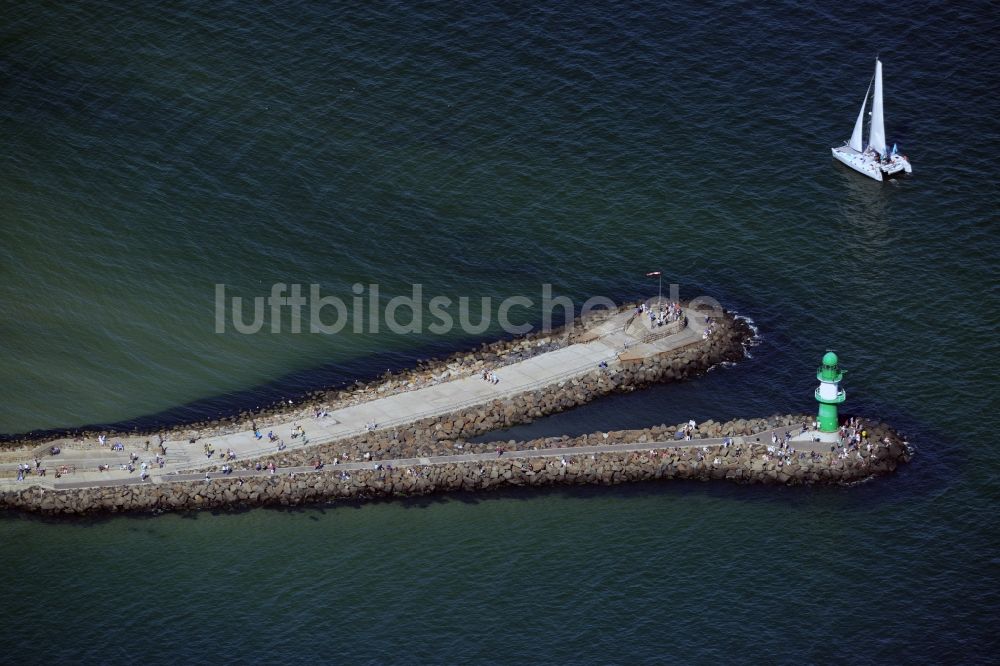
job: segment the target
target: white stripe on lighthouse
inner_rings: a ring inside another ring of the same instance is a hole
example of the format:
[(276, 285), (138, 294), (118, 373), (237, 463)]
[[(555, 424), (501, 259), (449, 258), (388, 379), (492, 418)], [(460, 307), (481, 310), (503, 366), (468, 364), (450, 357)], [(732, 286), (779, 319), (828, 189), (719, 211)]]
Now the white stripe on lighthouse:
[(833, 382), (821, 381), (819, 389), (820, 389), (820, 398), (824, 400), (836, 400), (839, 392), (839, 386), (837, 382)]

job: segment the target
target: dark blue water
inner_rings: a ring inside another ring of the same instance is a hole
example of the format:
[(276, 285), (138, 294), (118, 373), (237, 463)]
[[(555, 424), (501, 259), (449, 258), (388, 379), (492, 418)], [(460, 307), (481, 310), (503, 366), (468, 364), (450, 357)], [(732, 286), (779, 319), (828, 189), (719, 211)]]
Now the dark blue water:
[[(997, 227), (997, 13), (990, 3), (830, 6), (807, 3), (689, 7), (625, 4), (278, 6), (167, 4), (9, 5), (0, 10), (0, 204), (0, 432), (206, 415), (273, 400), (497, 337), (496, 320), (485, 332), (293, 334), (215, 332), (215, 284), (246, 298), (268, 295), (273, 282), (315, 284), (349, 302), (352, 284), (379, 284), (381, 304), (421, 283), (425, 297), (530, 296), (524, 319), (539, 323), (542, 283), (579, 304), (596, 294), (622, 301), (656, 293), (645, 273), (660, 268), (686, 299), (706, 294), (753, 318), (762, 335), (751, 359), (692, 382), (618, 396), (496, 436), (521, 437), (813, 410), (814, 369), (825, 349), (835, 347), (848, 370), (846, 411), (886, 418), (907, 434), (919, 455), (894, 477), (848, 489), (770, 489), (688, 484), (524, 493), (305, 510), (50, 523), (9, 516), (0, 521), (4, 645), (30, 645), (17, 661), (520, 662), (989, 661), (996, 649), (997, 564), (994, 359), (998, 350)], [(887, 138), (911, 157), (913, 177), (880, 185), (833, 163), (828, 150), (848, 137), (878, 52), (884, 63)]]

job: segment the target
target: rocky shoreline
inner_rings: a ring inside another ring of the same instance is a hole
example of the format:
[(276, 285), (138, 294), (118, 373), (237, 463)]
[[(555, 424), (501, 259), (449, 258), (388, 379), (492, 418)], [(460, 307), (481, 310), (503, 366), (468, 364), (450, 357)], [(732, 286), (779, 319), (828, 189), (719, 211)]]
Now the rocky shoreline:
[[(548, 438), (515, 444), (509, 453), (463, 462), (440, 461), (396, 466), (374, 462), (348, 472), (331, 464), (317, 470), (223, 476), (209, 479), (57, 490), (32, 487), (0, 494), (0, 508), (38, 514), (74, 516), (107, 513), (150, 513), (271, 506), (291, 506), (348, 500), (352, 501), (406, 497), (460, 491), (483, 491), (520, 486), (605, 485), (662, 480), (724, 480), (742, 484), (795, 485), (826, 485), (851, 484), (892, 472), (913, 455), (905, 439), (883, 423), (865, 425), (866, 438), (855, 448), (832, 447), (831, 452), (782, 452), (769, 445), (766, 435), (811, 418), (800, 414), (761, 419), (699, 424), (689, 441), (656, 441), (669, 435), (671, 439), (684, 425), (590, 434), (575, 438)], [(573, 447), (592, 446), (596, 443), (632, 446), (630, 451), (574, 452)], [(697, 437), (737, 437), (737, 441), (699, 445)]]

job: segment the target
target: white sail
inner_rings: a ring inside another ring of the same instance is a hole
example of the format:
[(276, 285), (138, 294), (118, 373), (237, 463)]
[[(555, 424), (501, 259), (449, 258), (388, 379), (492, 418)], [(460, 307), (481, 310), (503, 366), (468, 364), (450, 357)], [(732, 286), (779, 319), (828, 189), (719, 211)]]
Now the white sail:
[(861, 152), (863, 148), (862, 140), (864, 115), (868, 96), (871, 90), (871, 84), (870, 84), (862, 103), (862, 104), (851, 138), (848, 145), (857, 152)]
[(877, 58), (876, 65), (873, 102), (872, 105), (872, 117), (869, 135), (869, 146), (882, 155), (886, 155), (886, 149), (883, 110), (882, 85), (882, 63)]

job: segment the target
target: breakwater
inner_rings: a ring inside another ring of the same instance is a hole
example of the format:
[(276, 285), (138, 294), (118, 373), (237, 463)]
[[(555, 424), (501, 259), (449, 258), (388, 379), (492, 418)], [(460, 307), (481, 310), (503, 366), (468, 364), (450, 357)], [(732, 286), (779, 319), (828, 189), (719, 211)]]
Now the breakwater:
[[(458, 455), (389, 460), (370, 460), (333, 464), (318, 462), (312, 467), (242, 472), (164, 482), (52, 490), (36, 487), (0, 493), (0, 507), (49, 515), (81, 515), (97, 513), (141, 513), (264, 506), (292, 506), (322, 502), (402, 497), (460, 491), (483, 491), (520, 486), (603, 485), (662, 480), (724, 480), (737, 483), (783, 485), (850, 484), (893, 471), (912, 456), (909, 445), (887, 425), (873, 422), (856, 428), (865, 435), (855, 444), (788, 448), (772, 442), (798, 430), (806, 416), (794, 415), (721, 423), (707, 422), (691, 428), (685, 424), (609, 433), (595, 433), (575, 438), (548, 438), (518, 443), (509, 450)], [(692, 439), (676, 441), (679, 432)]]
[[(282, 400), (270, 405), (176, 426), (117, 430), (113, 428), (86, 428), (5, 435), (0, 435), (0, 447), (10, 450), (34, 448), (32, 455), (43, 455), (51, 445), (85, 448), (102, 435), (108, 439), (140, 442), (146, 439), (176, 441), (222, 436), (248, 430), (252, 423), (264, 428), (292, 420), (311, 418), (318, 410), (328, 412), (438, 385), (479, 373), (484, 369), (499, 369), (582, 342), (592, 340), (596, 329), (633, 311), (639, 303), (627, 303), (616, 309), (596, 311), (550, 331), (534, 331), (517, 337), (480, 343), (476, 348), (455, 352), (444, 358), (418, 360), (416, 367), (386, 372), (368, 381), (355, 381), (351, 385), (312, 391), (294, 400)], [(737, 361), (743, 357), (745, 344), (753, 337), (753, 332), (745, 321), (727, 311), (713, 323), (713, 336), (695, 346), (711, 357), (704, 362), (693, 354), (656, 359), (670, 361), (670, 368), (661, 368), (658, 362), (641, 369), (626, 357), (621, 363), (631, 371), (612, 390), (631, 390), (655, 381), (667, 381), (691, 377), (722, 361)], [(633, 385), (631, 376), (636, 369), (652, 371)], [(638, 326), (633, 326), (633, 333), (641, 332)]]
[[(707, 317), (687, 308), (683, 317), (662, 327), (643, 327), (631, 308), (581, 323), (554, 340), (551, 336), (514, 341), (499, 341), (450, 362), (414, 370), (303, 405), (295, 405), (226, 422), (217, 421), (168, 432), (163, 438), (115, 433), (49, 440), (5, 454), (0, 472), (12, 473), (16, 460), (40, 460), (76, 475), (112, 468), (104, 477), (120, 476), (114, 468), (128, 462), (156, 464), (158, 476), (189, 469), (212, 467), (211, 450), (245, 461), (281, 451), (274, 463), (284, 466), (293, 451), (322, 444), (329, 446), (320, 454), (371, 453), (385, 458), (448, 453), (463, 441), (485, 433), (577, 406), (612, 392), (631, 391), (654, 382), (684, 379), (704, 372), (720, 362), (740, 360), (753, 333), (745, 321), (728, 312), (715, 313), (710, 324)], [(165, 470), (154, 452), (170, 451)], [(58, 458), (47, 455), (51, 446), (62, 447)], [(484, 381), (484, 377), (495, 372), (502, 380)]]
[[(881, 424), (845, 429), (841, 445), (792, 438), (811, 426), (812, 416), (799, 415), (669, 426), (495, 444), (469, 441), (481, 435), (581, 405), (610, 393), (632, 391), (652, 383), (685, 379), (702, 373), (719, 363), (741, 359), (752, 332), (746, 323), (728, 312), (700, 331), (690, 328), (688, 316), (652, 332), (637, 327), (629, 312), (619, 312), (597, 326), (582, 329), (558, 343), (548, 339), (502, 343), (488, 352), (468, 354), (446, 365), (415, 369), (409, 377), (387, 377), (380, 383), (337, 394), (339, 409), (328, 413), (324, 402), (294, 413), (308, 422), (310, 435), (284, 411), (256, 415), (249, 433), (242, 422), (212, 424), (180, 434), (191, 439), (178, 445), (185, 457), (165, 470), (162, 463), (141, 478), (130, 468), (43, 477), (30, 487), (10, 486), (0, 494), (0, 508), (54, 515), (77, 515), (105, 512), (148, 512), (399, 497), (460, 490), (475, 491), (506, 487), (617, 483), (678, 479), (790, 485), (851, 483), (892, 471), (911, 456), (909, 446), (890, 428)], [(291, 447), (260, 446), (259, 429), (271, 426), (293, 438)], [(371, 414), (391, 415), (394, 409), (411, 410), (388, 422), (356, 429), (344, 421)], [(498, 368), (513, 386), (504, 392), (488, 376)], [(127, 451), (131, 461), (143, 458), (137, 451)], [(205, 458), (196, 453), (204, 445)]]
[[(295, 448), (238, 462), (236, 466), (247, 468), (257, 461), (282, 467), (308, 464), (316, 458), (358, 460), (367, 455), (375, 459), (386, 459), (482, 452), (490, 445), (468, 443), (469, 439), (583, 405), (608, 394), (633, 391), (655, 383), (684, 380), (701, 374), (717, 364), (741, 359), (752, 332), (744, 321), (729, 315), (717, 323), (712, 335), (684, 347), (628, 359), (623, 356), (616, 364), (534, 389), (454, 411), (305, 448)], [(482, 360), (471, 356), (465, 361), (475, 374), (482, 366)], [(376, 387), (364, 395), (373, 397), (382, 395)]]

